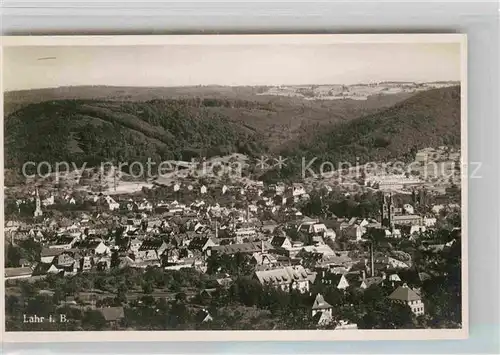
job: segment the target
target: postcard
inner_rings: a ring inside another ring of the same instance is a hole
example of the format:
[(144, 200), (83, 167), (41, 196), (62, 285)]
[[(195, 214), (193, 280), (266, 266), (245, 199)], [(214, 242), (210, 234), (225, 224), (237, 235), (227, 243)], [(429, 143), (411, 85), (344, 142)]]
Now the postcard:
[(2, 333), (5, 342), (130, 341), (209, 341), (455, 339), (468, 337), (467, 280), (467, 93), (466, 36), (459, 34), (56, 36), (2, 37), (3, 240), (2, 267)]

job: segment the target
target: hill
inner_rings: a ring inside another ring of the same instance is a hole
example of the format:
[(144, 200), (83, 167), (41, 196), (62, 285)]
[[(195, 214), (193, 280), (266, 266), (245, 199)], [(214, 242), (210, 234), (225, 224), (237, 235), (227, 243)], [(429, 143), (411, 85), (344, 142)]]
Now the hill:
[(27, 161), (55, 163), (59, 161), (86, 162), (90, 166), (99, 162), (115, 159), (121, 162), (136, 161), (175, 159), (190, 160), (192, 156), (204, 156), (221, 155), (237, 152), (252, 154), (260, 150), (258, 134), (242, 126), (229, 121), (227, 117), (209, 110), (201, 101), (195, 110), (192, 102), (177, 100), (157, 100), (141, 103), (130, 102), (120, 103), (106, 101), (64, 100), (27, 105), (12, 114), (5, 120), (5, 167), (18, 167)]
[(341, 162), (348, 162), (354, 164), (357, 160), (361, 164), (374, 161), (385, 161), (397, 159), (408, 160), (413, 157), (418, 149), (443, 145), (455, 146), (460, 147), (461, 134), (460, 95), (460, 86), (455, 86), (422, 92), (385, 110), (336, 125), (326, 130), (318, 130), (301, 135), (299, 139), (290, 142), (281, 150), (282, 155), (292, 157), (287, 169), (280, 171), (271, 171), (266, 174), (266, 179), (284, 178), (298, 174), (301, 166), (301, 158), (305, 157), (309, 161), (314, 158), (318, 158), (313, 166), (318, 166), (323, 162), (330, 162), (337, 168)]
[(114, 159), (120, 161), (180, 159), (189, 159), (193, 156), (210, 156), (237, 152), (256, 156), (266, 150), (278, 151), (282, 149), (283, 144), (304, 134), (310, 127), (323, 126), (345, 121), (388, 107), (406, 98), (408, 94), (374, 96), (365, 101), (348, 100), (326, 101), (307, 101), (302, 99), (259, 95), (265, 87), (209, 87), (150, 88), (74, 87), (11, 92), (5, 93), (5, 167), (17, 168), (27, 161), (69, 161), (77, 163), (86, 161), (89, 166), (99, 161)]

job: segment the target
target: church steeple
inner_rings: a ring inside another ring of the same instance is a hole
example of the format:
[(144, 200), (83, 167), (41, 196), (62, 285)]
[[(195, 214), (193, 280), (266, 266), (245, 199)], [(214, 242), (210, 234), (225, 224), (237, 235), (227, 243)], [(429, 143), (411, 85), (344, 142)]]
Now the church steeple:
[(43, 213), (41, 207), (41, 202), (38, 190), (38, 188), (36, 188), (36, 194), (35, 192), (36, 198), (35, 196), (36, 207), (34, 213), (34, 217), (38, 217), (43, 215)]
[(392, 197), (392, 193), (386, 194), (382, 193), (381, 210), (381, 224), (386, 227), (392, 227), (394, 212), (394, 207)]

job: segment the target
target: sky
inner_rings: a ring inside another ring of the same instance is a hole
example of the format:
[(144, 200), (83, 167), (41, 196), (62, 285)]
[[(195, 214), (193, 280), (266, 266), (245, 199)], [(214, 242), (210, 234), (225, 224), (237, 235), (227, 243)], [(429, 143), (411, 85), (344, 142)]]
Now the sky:
[(384, 81), (406, 81), (419, 82), (460, 80), (460, 45), (456, 43), (383, 43), (345, 43), (341, 44), (231, 45), (203, 45), (197, 44), (185, 45), (175, 44), (159, 46), (29, 46), (3, 47), (3, 85), (5, 91), (83, 85), (136, 86), (249, 85), (351, 84)]

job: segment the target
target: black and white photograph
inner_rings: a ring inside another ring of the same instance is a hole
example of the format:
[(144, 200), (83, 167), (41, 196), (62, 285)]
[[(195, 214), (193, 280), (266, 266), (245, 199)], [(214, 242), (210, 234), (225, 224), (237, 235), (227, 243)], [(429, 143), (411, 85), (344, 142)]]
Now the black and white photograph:
[(203, 334), (204, 340), (230, 340), (232, 336), (250, 340), (316, 340), (465, 338), (467, 334), (467, 174), (480, 174), (480, 163), (466, 165), (466, 37), (458, 34), (427, 34), (359, 35), (238, 35), (3, 37), (2, 55), (3, 119), (3, 240), (4, 338), (59, 339), (131, 339), (194, 340)]

